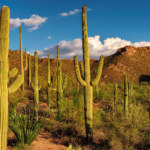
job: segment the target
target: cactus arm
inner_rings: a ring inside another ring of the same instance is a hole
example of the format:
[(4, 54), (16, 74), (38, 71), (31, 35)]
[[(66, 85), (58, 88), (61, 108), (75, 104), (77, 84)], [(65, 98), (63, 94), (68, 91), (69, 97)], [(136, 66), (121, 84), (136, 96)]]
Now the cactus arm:
[(27, 58), (28, 60), (27, 55), (27, 51), (25, 47), (25, 61), (26, 65), (24, 71), (26, 71), (28, 67), (28, 63)]
[(96, 77), (91, 83), (92, 87), (93, 86), (97, 85), (101, 77), (103, 65), (104, 61), (104, 57), (102, 55), (99, 61), (99, 64), (97, 73)]
[(17, 68), (13, 68), (9, 73), (9, 78), (12, 78), (16, 76), (18, 72), (18, 69)]
[(81, 74), (79, 68), (77, 56), (75, 56), (74, 59), (75, 72), (77, 79), (82, 86), (86, 86), (87, 85), (85, 81), (82, 79)]
[(84, 67), (83, 60), (80, 64), (81, 69), (81, 73), (83, 80), (84, 78)]
[(17, 78), (9, 88), (8, 90), (10, 95), (11, 94), (18, 90), (18, 88), (22, 85), (23, 81), (23, 76), (22, 75), (18, 75)]

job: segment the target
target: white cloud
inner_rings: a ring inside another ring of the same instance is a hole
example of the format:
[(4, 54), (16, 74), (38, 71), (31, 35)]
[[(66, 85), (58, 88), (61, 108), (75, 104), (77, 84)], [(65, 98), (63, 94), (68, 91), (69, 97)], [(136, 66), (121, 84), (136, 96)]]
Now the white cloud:
[(135, 42), (133, 45), (133, 46), (138, 47), (150, 46), (150, 42), (143, 41), (141, 42)]
[(62, 16), (67, 16), (74, 15), (81, 11), (80, 9), (75, 9), (72, 11), (66, 12), (59, 14)]
[(49, 35), (47, 39), (52, 39), (51, 35), (50, 37)]
[[(77, 14), (79, 12), (81, 12), (81, 9), (74, 9), (74, 10), (67, 12), (61, 13), (60, 15), (64, 17)], [(91, 8), (87, 8), (87, 11), (93, 10)]]
[(43, 17), (36, 15), (33, 14), (30, 18), (24, 19), (17, 18), (15, 19), (10, 19), (10, 27), (11, 29), (19, 27), (22, 23), (26, 26), (31, 27), (29, 28), (28, 29), (29, 33), (30, 32), (39, 28), (39, 27), (42, 23), (46, 22), (47, 18), (48, 17)]
[[(89, 37), (89, 49), (90, 57), (93, 58), (100, 58), (98, 57), (102, 55), (107, 56), (109, 56), (115, 53), (117, 49), (128, 45), (132, 45), (137, 47), (150, 46), (150, 42), (146, 42), (146, 41), (141, 42), (131, 43), (131, 41), (124, 40), (119, 38), (120, 37), (113, 38), (109, 38), (105, 39), (103, 43), (100, 41), (100, 37), (101, 36), (97, 35), (93, 37)], [(60, 56), (61, 58), (65, 58), (69, 59), (70, 57), (72, 60), (73, 56), (78, 55), (78, 58), (81, 59), (82, 59), (82, 41), (80, 38), (69, 41), (65, 41), (65, 40), (60, 42), (59, 44), (60, 50)], [(47, 57), (48, 53), (49, 54), (54, 58), (56, 57), (57, 49), (57, 45), (50, 47), (43, 50), (39, 51), (39, 56), (42, 57)]]

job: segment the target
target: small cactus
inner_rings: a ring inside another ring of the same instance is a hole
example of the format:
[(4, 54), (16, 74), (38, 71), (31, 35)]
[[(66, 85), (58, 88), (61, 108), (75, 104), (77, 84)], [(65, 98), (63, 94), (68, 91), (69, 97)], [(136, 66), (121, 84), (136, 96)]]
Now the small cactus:
[(128, 77), (126, 76), (124, 76), (124, 111), (127, 118), (128, 114), (128, 97), (129, 99), (128, 94)]
[(9, 73), (9, 64), (8, 60), (9, 46), (9, 34), (10, 16), (10, 11), (8, 7), (7, 6), (3, 6), (1, 10), (0, 17), (0, 150), (6, 150), (7, 148), (7, 139), (8, 121), (8, 93), (10, 94), (14, 92), (20, 87), (23, 82), (23, 77), (22, 75), (18, 75), (17, 79), (15, 80), (13, 84), (8, 87), (8, 84), (9, 78), (16, 76), (18, 71), (16, 68), (14, 69)]

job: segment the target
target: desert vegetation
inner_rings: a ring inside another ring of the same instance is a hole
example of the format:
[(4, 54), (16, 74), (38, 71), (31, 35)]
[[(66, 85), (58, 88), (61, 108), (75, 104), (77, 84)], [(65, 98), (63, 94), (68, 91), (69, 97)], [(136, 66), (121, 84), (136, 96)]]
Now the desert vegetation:
[[(116, 79), (111, 82), (103, 82), (103, 78), (111, 77), (116, 74), (108, 74), (108, 70), (112, 68), (118, 70), (114, 67), (117, 62), (118, 56), (120, 57), (121, 51), (110, 57), (105, 57), (101, 56), (99, 61), (95, 60), (90, 62), (88, 41), (87, 22), (86, 6), (83, 6), (82, 11), (82, 25), (83, 47), (83, 61), (78, 62), (77, 56), (74, 57), (74, 62), (69, 60), (61, 60), (59, 55), (59, 44), (57, 47), (57, 59), (50, 59), (50, 54), (45, 58), (38, 58), (38, 51), (35, 51), (34, 56), (27, 54), (27, 51), (23, 52), (22, 47), (22, 39), (21, 26), (20, 29), (20, 51), (11, 51), (9, 55), (9, 33), (10, 11), (6, 5), (1, 8), (0, 21), (0, 150), (12, 149), (17, 150), (39, 149), (38, 145), (43, 139), (52, 141), (48, 143), (47, 149), (82, 150), (103, 150), (107, 149), (116, 150), (148, 150), (150, 146), (150, 85), (146, 82), (142, 83), (136, 82), (130, 77), (130, 72), (126, 72), (122, 75), (121, 81)], [(104, 68), (106, 74), (102, 76)], [(50, 147), (53, 142), (54, 147)], [(17, 76), (18, 72), (21, 73)]]

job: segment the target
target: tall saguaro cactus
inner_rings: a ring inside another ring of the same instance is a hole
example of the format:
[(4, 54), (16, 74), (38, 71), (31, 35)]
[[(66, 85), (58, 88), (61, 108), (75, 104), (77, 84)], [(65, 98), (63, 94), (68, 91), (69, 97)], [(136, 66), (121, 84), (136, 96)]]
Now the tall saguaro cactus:
[(39, 92), (40, 88), (38, 84), (38, 53), (39, 52), (35, 51), (34, 56), (34, 62), (35, 60), (34, 65), (35, 69), (34, 74), (34, 84), (32, 84), (32, 88), (34, 89), (34, 113), (37, 120), (38, 120), (38, 114), (39, 100)]
[(47, 89), (47, 95), (48, 105), (50, 108), (50, 91), (51, 93), (50, 88), (51, 80), (50, 67), (50, 55), (48, 55), (48, 74), (47, 78), (48, 76), (47, 81), (48, 86)]
[[(21, 26), (20, 27), (20, 65), (21, 73), (24, 79), (24, 71), (28, 70), (27, 69), (27, 53), (25, 48), (25, 52), (26, 54), (26, 60), (25, 58), (26, 62), (26, 66), (24, 69), (23, 61), (23, 57), (22, 44), (22, 39)], [(22, 86), (22, 91), (24, 91), (24, 80)]]
[(128, 80), (127, 76), (124, 76), (124, 111), (127, 118), (128, 115)]
[(93, 120), (93, 86), (97, 85), (100, 79), (102, 71), (104, 59), (104, 57), (100, 57), (102, 58), (100, 59), (97, 73), (96, 78), (92, 81), (91, 82), (90, 71), (90, 66), (89, 49), (88, 41), (87, 24), (87, 19), (86, 10), (86, 6), (83, 6), (82, 11), (82, 27), (83, 45), (83, 59), (84, 73), (84, 77), (82, 77), (79, 68), (77, 56), (74, 57), (75, 71), (77, 79), (78, 80), (80, 84), (84, 86), (84, 102), (85, 120), (86, 134), (87, 140), (91, 140), (93, 135), (92, 136)]
[(60, 117), (62, 109), (62, 101), (63, 95), (62, 80), (62, 73), (61, 69), (62, 65), (60, 60), (59, 57), (59, 45), (57, 45), (57, 110), (58, 108), (57, 112), (57, 116), (59, 120), (60, 118)]
[(8, 7), (7, 6), (3, 6), (1, 10), (0, 17), (0, 150), (6, 150), (7, 148), (7, 139), (8, 121), (8, 93), (10, 93), (10, 94), (14, 92), (20, 87), (23, 82), (23, 78), (22, 75), (18, 75), (17, 79), (15, 80), (13, 84), (8, 87), (8, 84), (9, 78), (13, 77), (17, 75), (18, 71), (16, 68), (14, 69), (8, 74), (9, 70), (9, 63), (8, 59), (9, 47), (9, 33), (10, 15), (10, 11)]
[(31, 87), (31, 55), (29, 55), (28, 60), (28, 86), (30, 90)]

